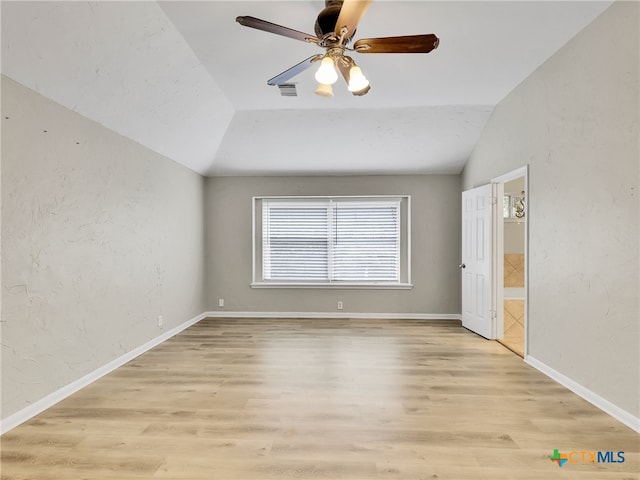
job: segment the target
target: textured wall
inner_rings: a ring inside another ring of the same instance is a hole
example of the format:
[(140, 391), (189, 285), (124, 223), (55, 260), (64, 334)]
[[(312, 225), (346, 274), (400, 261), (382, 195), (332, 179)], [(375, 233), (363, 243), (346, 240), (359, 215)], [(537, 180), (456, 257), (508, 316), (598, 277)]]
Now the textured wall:
[(640, 417), (639, 392), (640, 367), (639, 346), (639, 199), (638, 195), (639, 155), (639, 4), (635, 2), (616, 2), (518, 87), (497, 107), (463, 173), (463, 188), (486, 183), (492, 178), (526, 164), (530, 165), (528, 200), (529, 210), (529, 354), (632, 414)]
[[(407, 313), (437, 313), (460, 314), (459, 260), (460, 256), (460, 180), (458, 175), (415, 176), (295, 177), (220, 177), (207, 179), (206, 189), (207, 239), (207, 296), (209, 309), (218, 310), (218, 298), (225, 298), (225, 310), (269, 312), (335, 312), (338, 299), (344, 301), (344, 312)], [(252, 197), (267, 195), (370, 195), (374, 194), (411, 195), (412, 209), (412, 290), (310, 289), (254, 289), (250, 287), (252, 271), (252, 248), (251, 229)]]
[[(203, 248), (203, 181), (200, 176), (2, 76), (2, 414), (4, 418), (202, 312)], [(157, 315), (164, 315), (164, 328), (157, 327)]]
[[(210, 166), (212, 154), (218, 147), (234, 114), (234, 108), (205, 66), (185, 41), (156, 1), (3, 1), (0, 6), (2, 13), (2, 72), (18, 82), (65, 106), (202, 174)], [(233, 26), (233, 16), (228, 23)]]

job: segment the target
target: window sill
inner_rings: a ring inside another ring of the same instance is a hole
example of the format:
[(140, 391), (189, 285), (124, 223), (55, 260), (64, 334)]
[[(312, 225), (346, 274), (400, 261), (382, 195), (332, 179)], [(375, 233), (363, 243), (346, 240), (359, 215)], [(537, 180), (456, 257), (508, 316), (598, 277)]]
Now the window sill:
[(409, 289), (413, 289), (413, 284), (409, 283), (350, 283), (346, 282), (336, 283), (321, 283), (287, 282), (251, 282), (251, 288), (267, 288), (320, 289), (387, 289), (392, 290)]

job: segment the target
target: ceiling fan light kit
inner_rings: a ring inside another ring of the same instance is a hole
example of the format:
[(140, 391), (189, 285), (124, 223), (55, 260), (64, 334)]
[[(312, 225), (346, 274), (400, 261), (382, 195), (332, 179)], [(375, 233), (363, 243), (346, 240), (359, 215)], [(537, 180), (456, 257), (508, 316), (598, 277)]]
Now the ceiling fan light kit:
[(348, 90), (351, 92), (357, 92), (362, 91), (368, 87), (369, 83), (367, 79), (362, 72), (360, 68), (356, 65), (351, 67), (349, 74), (349, 79)]
[(328, 55), (322, 58), (321, 64), (318, 70), (315, 75), (315, 79), (321, 84), (326, 84), (331, 85), (335, 83), (338, 79), (338, 75), (335, 68), (335, 64), (333, 59)]
[(345, 50), (360, 53), (428, 53), (439, 46), (439, 38), (433, 34), (364, 39), (357, 40), (351, 48), (350, 44), (359, 23), (372, 0), (325, 0), (325, 9), (318, 15), (314, 28), (316, 36), (295, 30), (249, 16), (240, 16), (235, 19), (241, 25), (303, 41), (313, 43), (326, 50), (326, 54), (312, 56), (267, 81), (268, 85), (281, 85), (308, 68), (314, 63), (320, 61), (320, 66), (314, 77), (319, 83), (315, 93), (322, 96), (333, 96), (333, 85), (338, 79), (337, 67), (347, 84), (348, 89), (355, 97), (367, 94), (371, 88), (367, 79), (351, 57), (345, 54)]
[(318, 83), (318, 86), (315, 92), (317, 95), (325, 97), (333, 97), (334, 95), (332, 85), (328, 84), (320, 83)]

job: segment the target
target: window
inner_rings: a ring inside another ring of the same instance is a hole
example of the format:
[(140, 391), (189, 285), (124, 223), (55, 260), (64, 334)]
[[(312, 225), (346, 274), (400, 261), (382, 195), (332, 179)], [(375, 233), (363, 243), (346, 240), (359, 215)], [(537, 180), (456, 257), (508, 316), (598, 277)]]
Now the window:
[(512, 219), (521, 220), (525, 215), (525, 192), (523, 191), (519, 194), (511, 194), (505, 193), (503, 199), (503, 217), (506, 219)]
[(410, 287), (409, 274), (409, 197), (254, 197), (254, 276), (252, 285), (257, 287), (282, 286), (328, 287), (335, 286), (386, 287), (393, 288)]

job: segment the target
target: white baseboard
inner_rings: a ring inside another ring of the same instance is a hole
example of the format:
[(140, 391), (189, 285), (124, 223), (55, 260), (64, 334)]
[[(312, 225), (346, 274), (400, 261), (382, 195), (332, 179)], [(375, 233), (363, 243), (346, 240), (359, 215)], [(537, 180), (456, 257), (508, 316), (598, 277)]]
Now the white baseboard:
[(531, 356), (528, 354), (524, 361), (549, 377), (578, 395), (606, 413), (635, 431), (640, 433), (640, 418), (636, 417), (630, 413), (622, 409), (583, 386)]
[(0, 434), (3, 434), (30, 419), (95, 381), (165, 341), (198, 322), (207, 317), (209, 315), (201, 314), (188, 321), (168, 331), (127, 353), (115, 359), (99, 368), (61, 388), (4, 419), (0, 423)]
[(406, 319), (429, 320), (461, 320), (461, 314), (433, 314), (411, 313), (377, 313), (339, 312), (249, 312), (227, 311), (221, 310), (219, 311), (211, 311), (204, 314), (205, 317), (218, 318), (321, 318), (344, 319)]

